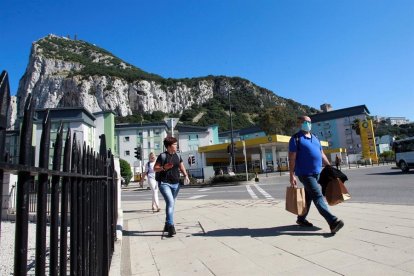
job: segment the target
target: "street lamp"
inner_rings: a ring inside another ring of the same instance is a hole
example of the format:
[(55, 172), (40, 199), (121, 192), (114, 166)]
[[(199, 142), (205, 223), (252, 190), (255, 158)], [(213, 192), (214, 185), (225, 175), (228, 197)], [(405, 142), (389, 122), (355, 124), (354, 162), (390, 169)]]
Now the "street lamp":
[(231, 96), (231, 91), (229, 88), (228, 95), (229, 106), (230, 122), (231, 138), (230, 151), (231, 165), (230, 163), (233, 172), (235, 172), (234, 147), (233, 127), (232, 118), (231, 101), (230, 94)]

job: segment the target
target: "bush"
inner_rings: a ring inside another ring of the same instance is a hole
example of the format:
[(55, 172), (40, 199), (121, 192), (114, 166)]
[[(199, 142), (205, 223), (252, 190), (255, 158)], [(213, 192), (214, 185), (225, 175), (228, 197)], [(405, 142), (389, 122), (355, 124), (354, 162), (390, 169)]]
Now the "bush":
[(395, 153), (392, 151), (384, 151), (384, 152), (380, 154), (380, 157), (384, 160), (394, 160), (395, 158)]
[(131, 178), (132, 178), (132, 173), (130, 165), (126, 160), (120, 159), (120, 165), (121, 173), (121, 177), (123, 177), (125, 181), (125, 185), (128, 186), (129, 183)]
[[(237, 174), (233, 176), (229, 175), (218, 175), (211, 179), (211, 184), (218, 183), (224, 183), (239, 182), (246, 181), (246, 174)], [(248, 177), (249, 175), (248, 179), (249, 181), (254, 178), (254, 174), (249, 174)]]

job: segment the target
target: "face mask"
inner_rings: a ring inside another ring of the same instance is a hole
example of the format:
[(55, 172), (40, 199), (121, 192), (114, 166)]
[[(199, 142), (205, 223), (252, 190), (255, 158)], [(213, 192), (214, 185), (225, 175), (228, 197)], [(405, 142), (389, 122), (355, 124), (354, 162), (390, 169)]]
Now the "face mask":
[(305, 120), (302, 124), (301, 129), (306, 132), (310, 132), (311, 130), (311, 123), (306, 121)]

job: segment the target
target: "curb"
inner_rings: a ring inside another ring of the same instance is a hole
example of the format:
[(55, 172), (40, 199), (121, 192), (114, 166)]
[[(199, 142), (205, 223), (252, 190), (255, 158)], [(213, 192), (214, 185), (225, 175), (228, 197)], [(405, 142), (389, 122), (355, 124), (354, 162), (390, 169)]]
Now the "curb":
[(121, 267), (122, 269), (121, 263), (123, 236), (123, 210), (120, 210), (118, 215), (118, 219), (116, 229), (116, 235), (117, 239), (115, 242), (114, 247), (114, 251), (111, 260), (110, 268), (109, 273), (110, 276), (117, 276), (121, 275)]

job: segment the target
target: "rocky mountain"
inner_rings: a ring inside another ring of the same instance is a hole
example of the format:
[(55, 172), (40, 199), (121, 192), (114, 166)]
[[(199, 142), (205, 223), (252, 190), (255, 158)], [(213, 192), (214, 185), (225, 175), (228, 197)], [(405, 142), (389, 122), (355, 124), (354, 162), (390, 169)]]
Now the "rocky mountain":
[(166, 113), (182, 114), (186, 110), (190, 110), (195, 107), (204, 105), (213, 99), (218, 99), (224, 103), (230, 90), (234, 95), (234, 111), (255, 114), (261, 109), (277, 106), (293, 106), (296, 111), (306, 113), (316, 113), (315, 109), (278, 96), (271, 91), (260, 87), (247, 80), (235, 77), (213, 76), (187, 79), (170, 79), (146, 72), (120, 59), (103, 49), (84, 41), (70, 39), (53, 35), (49, 35), (33, 43), (27, 68), (24, 75), (21, 79), (17, 93), (17, 110), (23, 111), (24, 102), (29, 93), (33, 93), (37, 108), (70, 107), (83, 106), (91, 112), (106, 111), (111, 110), (120, 116), (124, 116), (136, 114), (149, 114), (155, 111)]

